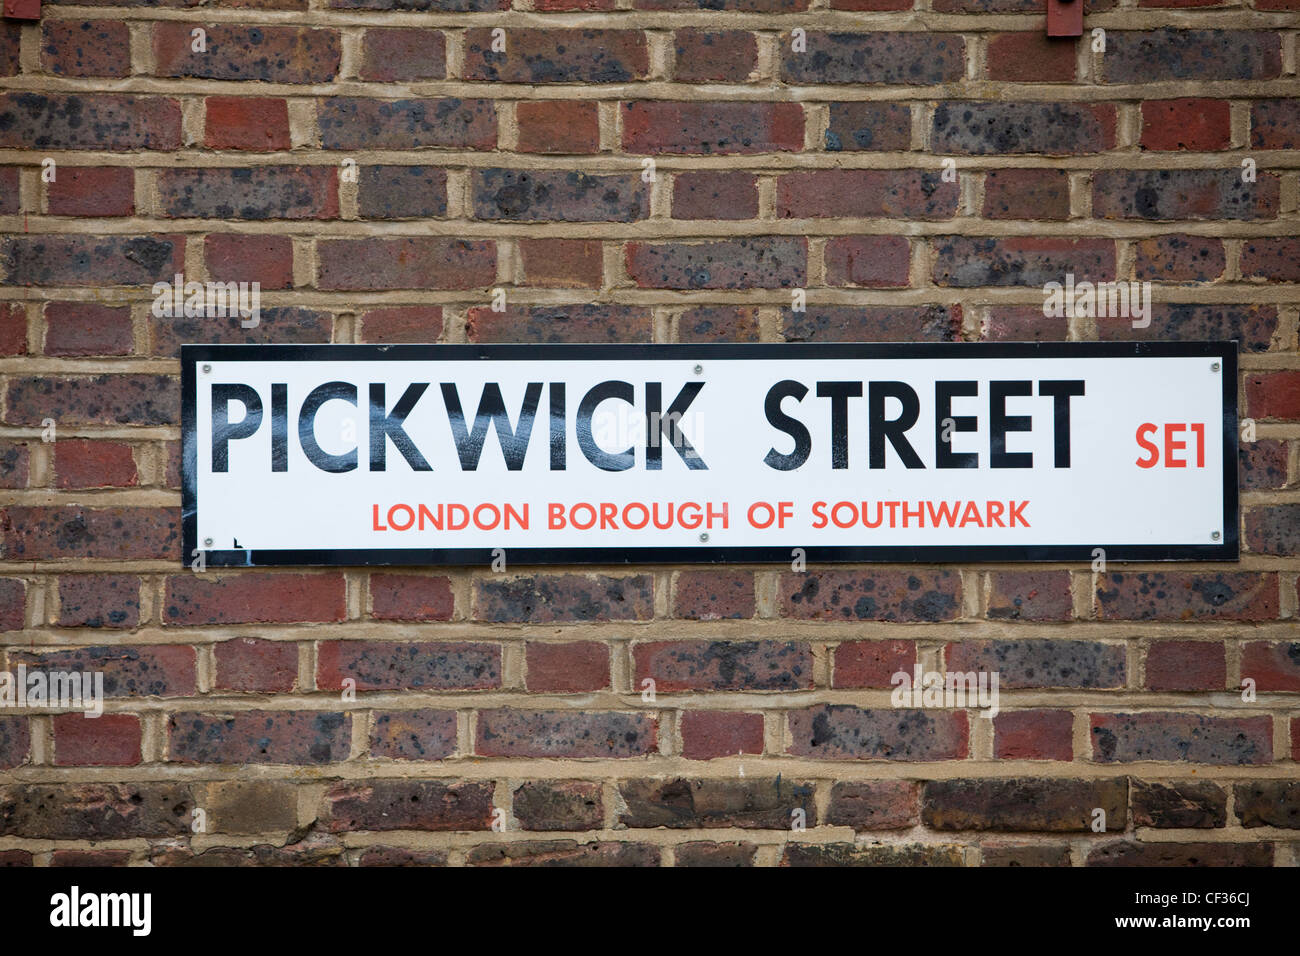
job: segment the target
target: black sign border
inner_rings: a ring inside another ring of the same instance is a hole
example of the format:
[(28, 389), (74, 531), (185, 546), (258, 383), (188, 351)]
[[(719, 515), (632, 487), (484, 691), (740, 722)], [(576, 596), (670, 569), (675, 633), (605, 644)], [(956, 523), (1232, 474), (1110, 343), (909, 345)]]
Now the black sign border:
[[(1010, 563), (1092, 561), (1095, 548), (1103, 548), (1107, 561), (1236, 561), (1239, 557), (1239, 514), (1237, 416), (1238, 342), (1169, 342), (932, 343), (589, 344), (404, 344), (400, 345), (352, 344), (290, 345), (285, 344), (183, 345), (181, 351), (182, 414), (182, 514), (183, 564), (198, 556), (197, 524), (196, 367), (201, 362), (367, 360), (509, 361), (576, 360), (843, 359), (1149, 357), (1202, 357), (1220, 362), (1223, 409), (1222, 423), (1224, 508), (1220, 543), (1161, 546), (1090, 543), (1083, 545), (884, 546), (662, 547), (626, 548), (511, 548), (505, 552), (510, 565), (790, 563), (793, 548), (802, 547), (808, 563)], [(205, 550), (205, 565), (218, 567), (331, 566), (456, 566), (491, 565), (496, 549), (399, 549), (267, 550)]]

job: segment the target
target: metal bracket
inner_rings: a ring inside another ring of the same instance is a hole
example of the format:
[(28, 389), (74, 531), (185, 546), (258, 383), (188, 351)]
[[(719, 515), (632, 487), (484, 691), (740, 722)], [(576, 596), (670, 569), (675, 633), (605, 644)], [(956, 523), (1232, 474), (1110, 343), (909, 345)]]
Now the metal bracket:
[(1046, 32), (1048, 37), (1078, 37), (1083, 35), (1083, 10), (1084, 0), (1047, 0), (1047, 22)]

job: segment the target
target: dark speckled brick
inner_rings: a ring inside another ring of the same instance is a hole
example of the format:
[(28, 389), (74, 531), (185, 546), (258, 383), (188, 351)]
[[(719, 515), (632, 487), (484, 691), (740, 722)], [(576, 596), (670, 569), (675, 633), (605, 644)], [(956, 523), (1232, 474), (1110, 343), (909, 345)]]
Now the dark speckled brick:
[(501, 685), (501, 648), (494, 644), (456, 642), (358, 641), (332, 641), (320, 643), (318, 658), (318, 687), (338, 688), (347, 677), (356, 680), (356, 690), (460, 690), (493, 688)]
[(326, 795), (326, 822), (330, 832), (377, 831), (405, 829), (429, 831), (487, 830), (491, 824), (494, 781), (370, 780), (356, 783), (348, 782), (336, 784)]
[(157, 174), (159, 198), (164, 215), (175, 218), (199, 218), (257, 220), (280, 219), (331, 219), (339, 216), (336, 167), (319, 166), (278, 166), (224, 169), (208, 168), (160, 170)]
[(806, 84), (934, 84), (959, 80), (964, 73), (964, 41), (959, 35), (929, 32), (829, 33), (809, 30), (806, 35), (807, 49), (803, 52), (794, 52), (789, 34), (781, 38), (781, 77), (786, 83)]
[(653, 577), (646, 574), (623, 577), (600, 575), (563, 574), (529, 576), (505, 579), (492, 578), (475, 580), (475, 616), (481, 620), (500, 622), (550, 623), (562, 621), (646, 620), (653, 616)]
[(743, 842), (719, 842), (698, 841), (677, 845), (674, 849), (674, 866), (679, 867), (746, 867), (753, 866), (757, 848), (755, 844)]
[[(300, 84), (329, 82), (337, 74), (341, 56), (341, 42), (337, 31), (288, 26), (249, 26), (227, 23), (196, 24), (171, 21), (154, 24), (153, 45), (156, 75), (167, 77), (192, 77), (222, 80), (255, 80), (273, 83)], [(206, 52), (192, 51), (191, 31), (200, 27), (206, 30)]]
[(794, 312), (787, 308), (781, 308), (781, 330), (786, 342), (953, 342), (961, 339), (962, 310), (960, 305), (936, 305), (919, 306), (811, 306), (803, 312)]
[(122, 77), (131, 73), (129, 28), (125, 21), (101, 20), (72, 20), (52, 19), (41, 23), (41, 62), (44, 70), (60, 76), (92, 77)]
[(637, 644), (634, 649), (635, 679), (638, 687), (645, 678), (652, 678), (660, 692), (703, 690), (790, 691), (811, 689), (813, 685), (812, 653), (808, 644), (801, 642), (763, 641), (668, 641)]
[(6, 237), (0, 241), (0, 267), (4, 268), (4, 285), (98, 286), (103, 285), (150, 285), (159, 281), (171, 282), (175, 273), (183, 270), (185, 241), (183, 237), (148, 236), (24, 235)]
[(922, 792), (922, 820), (927, 827), (937, 830), (981, 830), (1055, 832), (1087, 832), (1091, 830), (1094, 808), (1104, 809), (1107, 830), (1123, 830), (1127, 822), (1128, 787), (1125, 777), (1103, 780), (1087, 780), (1036, 778), (1018, 778), (995, 780), (944, 780), (926, 782)]
[(0, 147), (26, 149), (174, 150), (181, 146), (181, 110), (177, 100), (161, 97), (141, 97), (113, 94), (49, 94), (24, 92), (0, 94)]
[(1093, 174), (1093, 212), (1096, 217), (1108, 219), (1173, 220), (1265, 220), (1277, 218), (1280, 208), (1278, 176), (1261, 171), (1255, 183), (1243, 183), (1239, 168), (1230, 169), (1100, 170)]
[[(152, 345), (151, 354), (179, 358), (182, 344), (200, 342), (207, 344), (301, 344), (330, 343), (333, 329), (333, 317), (329, 312), (291, 307), (262, 307), (256, 328), (243, 328), (240, 316), (188, 318), (149, 317)], [(251, 281), (231, 275), (227, 281)]]
[(1141, 843), (1126, 841), (1116, 841), (1095, 847), (1087, 855), (1086, 866), (1156, 867), (1272, 867), (1274, 863), (1274, 846), (1270, 843), (1171, 843), (1167, 842)]
[(786, 843), (780, 865), (784, 867), (840, 867), (844, 866), (881, 867), (960, 867), (965, 865), (963, 847), (954, 845), (940, 844), (906, 844), (798, 843)]
[(1001, 641), (970, 641), (947, 644), (945, 652), (945, 664), (948, 670), (962, 673), (987, 671), (999, 673), (999, 685), (1004, 689), (1033, 687), (1122, 688), (1127, 680), (1125, 647), (1090, 641), (1047, 639)]
[(829, 124), (825, 134), (825, 149), (830, 152), (847, 151), (905, 151), (911, 148), (911, 109), (906, 103), (880, 103), (857, 101), (830, 104)]
[(577, 831), (603, 828), (604, 812), (601, 783), (597, 781), (569, 780), (541, 780), (526, 782), (515, 788), (513, 795), (513, 812), (523, 829), (535, 831)]
[(88, 839), (97, 840), (190, 835), (190, 812), (196, 805), (188, 785), (171, 783), (102, 784), (15, 785), (0, 789), (0, 834), (40, 839)]
[(649, 185), (643, 182), (637, 169), (623, 174), (591, 175), (572, 170), (531, 170), (487, 169), (475, 171), (472, 176), (475, 217), (484, 220), (633, 222), (649, 216)]
[(1257, 780), (1238, 784), (1235, 788), (1235, 811), (1243, 827), (1249, 828), (1266, 826), (1289, 829), (1300, 829), (1300, 780)]
[(992, 238), (959, 236), (934, 238), (934, 279), (937, 285), (956, 287), (995, 286), (1033, 286), (1041, 288), (1046, 282), (1063, 280), (1067, 272), (1094, 281), (1114, 279), (1116, 269), (1115, 246), (1113, 240), (1024, 237)]
[(312, 711), (239, 711), (228, 714), (211, 714), (184, 712), (172, 714), (168, 723), (169, 759), (180, 763), (203, 764), (325, 764), (345, 760), (349, 755), (351, 739), (351, 718), (348, 714)]
[(446, 169), (421, 166), (367, 166), (360, 170), (358, 200), (361, 217), (375, 219), (399, 219), (444, 217), (447, 210)]
[(20, 52), (21, 22), (14, 20), (5, 19), (0, 21), (0, 76), (13, 76), (18, 74), (20, 70)]
[(1146, 83), (1184, 79), (1204, 82), (1224, 80), (1257, 80), (1278, 77), (1281, 71), (1280, 34), (1270, 31), (1226, 30), (1183, 30), (1163, 28), (1149, 31), (1131, 31), (1109, 30), (1102, 71), (1105, 83)]
[(100, 508), (40, 506), (8, 506), (0, 517), (3, 534), (3, 553), (6, 560), (93, 559), (123, 560), (138, 559), (163, 559), (177, 561), (181, 559), (180, 508)]
[(655, 289), (766, 289), (802, 287), (807, 280), (807, 242), (802, 237), (751, 237), (700, 243), (664, 243), (633, 242), (628, 244), (626, 254), (628, 274), (639, 287)]
[(1278, 578), (1274, 572), (1240, 572), (1227, 571), (1214, 573), (1176, 572), (1107, 573), (1099, 578), (1096, 592), (1098, 616), (1106, 620), (1157, 620), (1176, 621), (1213, 620), (1266, 621), (1276, 619), (1279, 613)]
[(919, 569), (912, 571), (831, 571), (783, 574), (780, 581), (783, 616), (806, 620), (872, 620), (905, 622), (954, 620), (961, 612), (961, 577), (954, 571)]
[(1239, 478), (1242, 490), (1266, 490), (1282, 488), (1286, 483), (1288, 447), (1284, 440), (1261, 439), (1254, 442), (1244, 442), (1239, 445)]
[(1151, 303), (1151, 324), (1146, 328), (1132, 328), (1132, 317), (1097, 317), (1096, 322), (1100, 341), (1139, 341), (1143, 340), (1178, 341), (1237, 340), (1241, 351), (1266, 352), (1278, 328), (1278, 309), (1271, 305), (1205, 305), (1174, 303)]
[(620, 824), (632, 828), (664, 827), (677, 829), (724, 828), (789, 830), (795, 809), (803, 809), (807, 827), (816, 827), (815, 784), (807, 781), (797, 782), (777, 777), (768, 779), (752, 778), (731, 780), (671, 779), (636, 779), (619, 782), (619, 793), (624, 804), (618, 818)]
[(602, 867), (655, 867), (659, 865), (661, 851), (654, 845), (618, 842), (595, 842), (580, 844), (572, 840), (528, 841), (512, 843), (493, 843), (473, 848), (466, 856), (466, 864), (472, 866)]
[(1073, 155), (1100, 152), (1115, 146), (1116, 108), (1110, 104), (941, 102), (934, 111), (930, 150), (939, 153), (968, 154), (1022, 154)]
[(1247, 765), (1272, 763), (1272, 719), (1267, 715), (1235, 718), (1206, 716), (1188, 713), (1093, 713), (1090, 718), (1094, 760), (1103, 763), (1142, 761), (1167, 761), (1222, 765)]
[(1300, 98), (1257, 100), (1251, 104), (1251, 144), (1254, 148), (1271, 149), (1300, 149)]
[(883, 759), (907, 761), (963, 760), (967, 754), (968, 717), (964, 710), (868, 709), (844, 705), (828, 705), (789, 712), (789, 727), (793, 742), (790, 751), (793, 755), (821, 759)]
[(195, 670), (196, 653), (193, 647), (181, 645), (148, 645), (135, 647), (94, 647), (60, 650), (49, 653), (15, 652), (10, 654), (10, 666), (22, 663), (30, 670), (77, 672), (102, 672), (104, 676), (103, 692), (106, 697), (182, 697), (192, 695), (196, 689)]
[(507, 31), (505, 52), (492, 52), (492, 28), (474, 28), (466, 31), (464, 76), (470, 80), (487, 80), (517, 83), (620, 83), (648, 77), (649, 62), (646, 36), (641, 30), (562, 30), (513, 28)]
[(634, 306), (600, 305), (524, 306), (509, 307), (503, 312), (493, 311), (491, 307), (474, 307), (467, 311), (466, 328), (468, 340), (475, 343), (559, 343), (650, 342), (653, 334), (652, 316), (648, 308)]
[(30, 746), (30, 732), (28, 716), (15, 716), (13, 717), (0, 717), (0, 769), (9, 769), (22, 765), (28, 758)]
[(657, 722), (653, 717), (638, 713), (550, 711), (496, 709), (480, 711), (477, 718), (476, 753), (482, 756), (520, 757), (620, 758), (642, 756), (656, 750)]
[(356, 9), (369, 10), (430, 12), (489, 12), (508, 9), (510, 5), (509, 0), (328, 0), (324, 5), (331, 9), (352, 10)]
[(324, 149), (412, 149), (430, 147), (492, 148), (496, 145), (497, 127), (493, 101), (484, 99), (410, 99), (389, 101), (367, 98), (333, 97), (318, 100), (318, 122)]
[(457, 744), (457, 719), (455, 711), (426, 709), (410, 711), (378, 711), (374, 713), (370, 749), (370, 756), (407, 760), (440, 760), (454, 754)]

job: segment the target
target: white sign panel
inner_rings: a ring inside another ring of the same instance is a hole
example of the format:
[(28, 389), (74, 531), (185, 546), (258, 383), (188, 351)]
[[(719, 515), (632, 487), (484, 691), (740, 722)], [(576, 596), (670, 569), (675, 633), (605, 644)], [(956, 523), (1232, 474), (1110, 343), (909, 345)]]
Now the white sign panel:
[(1056, 343), (1052, 344), (599, 346), (186, 346), (183, 351), (185, 553), (219, 565), (488, 563), (503, 552), (511, 563), (657, 561), (784, 561), (800, 548), (808, 560), (1089, 560), (1100, 547), (1109, 559), (1235, 559), (1237, 552), (1235, 343)]

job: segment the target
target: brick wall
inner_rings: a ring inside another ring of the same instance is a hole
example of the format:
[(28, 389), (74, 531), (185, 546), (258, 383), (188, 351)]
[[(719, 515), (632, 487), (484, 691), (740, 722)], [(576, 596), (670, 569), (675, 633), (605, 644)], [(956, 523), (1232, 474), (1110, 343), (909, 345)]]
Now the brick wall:
[[(1088, 0), (1087, 30), (1106, 29), (1104, 54), (1086, 40), (1046, 42), (1037, 0), (640, 0), (418, 0), (92, 1), (74, 8), (49, 0), (39, 25), (0, 22), (0, 621), (3, 664), (104, 671), (106, 716), (0, 712), (0, 860), (19, 864), (192, 863), (1006, 864), (1294, 864), (1300, 861), (1300, 353), (1300, 119), (1297, 0)], [(813, 567), (801, 574), (780, 566), (226, 572), (184, 570), (179, 540), (177, 351), (181, 342), (581, 342), (1105, 340), (1239, 338), (1242, 412), (1257, 423), (1241, 454), (1243, 556), (1239, 565)], [(1155, 282), (1153, 322), (1043, 318), (1041, 285), (1064, 276)], [(152, 317), (148, 286), (174, 275), (262, 283), (262, 323)], [(1002, 713), (891, 708), (889, 675), (915, 667), (1000, 671)], [(792, 311), (792, 289), (807, 290), (807, 311)]]

